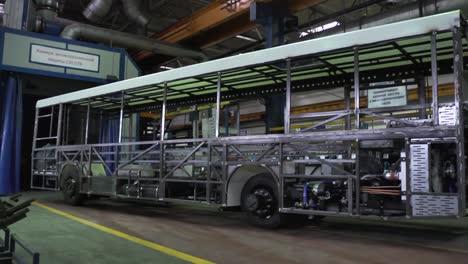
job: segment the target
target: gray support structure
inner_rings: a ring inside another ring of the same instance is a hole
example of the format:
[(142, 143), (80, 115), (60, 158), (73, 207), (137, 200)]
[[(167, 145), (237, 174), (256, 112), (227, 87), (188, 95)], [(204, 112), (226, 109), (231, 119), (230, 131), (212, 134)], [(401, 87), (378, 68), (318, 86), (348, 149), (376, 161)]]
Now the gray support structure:
[(354, 98), (355, 106), (354, 104), (355, 120), (355, 129), (359, 129), (360, 127), (360, 84), (359, 63), (359, 47), (355, 47), (354, 50)]
[(212, 166), (212, 147), (213, 147), (208, 141), (207, 145), (208, 149), (207, 158), (207, 167), (206, 188), (206, 196), (205, 198), (208, 203), (210, 202), (211, 184)]
[(437, 126), (439, 123), (438, 102), (438, 73), (437, 52), (437, 32), (433, 32), (431, 36), (431, 63), (432, 85), (432, 106), (433, 114), (432, 112), (433, 125)]
[(90, 119), (91, 105), (91, 100), (88, 100), (87, 108), (86, 119), (85, 136), (85, 140), (84, 144), (86, 145), (88, 144), (89, 132)]
[(283, 150), (284, 144), (280, 142), (278, 147), (279, 149), (279, 163), (278, 161), (279, 169), (279, 195), (280, 193), (279, 206), (280, 210), (284, 208), (284, 169), (283, 165), (284, 153), (284, 148)]
[(164, 84), (163, 98), (162, 107), (161, 117), (160, 128), (160, 140), (164, 142), (165, 134), (166, 114), (167, 108), (166, 110), (167, 104), (167, 82), (165, 83)]
[(52, 106), (51, 109), (50, 119), (49, 130), (49, 137), (50, 139), (53, 135), (52, 134), (53, 126), (54, 116), (55, 106)]
[(32, 149), (31, 160), (31, 168), (33, 171), (31, 174), (30, 184), (31, 187), (35, 185), (33, 183), (34, 177), (35, 154), (36, 152), (35, 151), (37, 147), (37, 140), (38, 128), (40, 109), (36, 107), (35, 114), (34, 128), (33, 135)]
[(406, 189), (405, 194), (406, 202), (405, 206), (406, 214), (407, 219), (412, 217), (412, 210), (411, 199), (412, 195), (411, 186), (411, 165), (410, 144), (410, 140), (409, 138), (405, 138), (405, 155), (404, 159), (406, 167), (406, 180), (405, 178), (406, 184)]
[[(62, 135), (61, 137), (62, 129), (63, 109), (63, 104), (59, 104), (59, 111), (57, 119), (57, 128), (56, 141), (56, 145), (57, 147), (61, 145), (62, 141)], [(59, 176), (60, 170), (60, 162), (61, 158), (59, 154), (59, 151), (55, 150), (55, 159), (57, 162), (56, 171), (57, 169), (56, 179), (57, 179), (55, 187), (57, 189), (61, 188), (60, 187), (60, 174)], [(52, 116), (51, 118), (51, 124), (53, 121)], [(45, 178), (46, 177), (42, 178), (45, 179)], [(33, 177), (32, 175), (31, 178)]]
[(164, 84), (163, 98), (161, 115), (160, 130), (160, 157), (159, 163), (160, 161), (159, 172), (159, 198), (164, 200), (165, 196), (166, 183), (164, 177), (166, 173), (165, 167), (165, 145), (164, 141), (165, 135), (165, 130), (167, 106), (167, 96), (168, 84), (166, 81)]
[[(351, 88), (348, 84), (344, 88), (344, 95), (345, 109), (346, 111), (350, 111), (351, 107), (351, 100), (350, 96)], [(351, 123), (351, 116), (349, 115), (348, 114), (345, 118), (345, 130), (350, 130), (352, 126)]]
[(284, 113), (284, 134), (289, 134), (290, 132), (290, 122), (291, 102), (291, 61), (289, 58), (286, 62), (287, 79), (286, 82), (286, 98)]
[(119, 117), (119, 133), (118, 142), (121, 143), (122, 143), (123, 127), (124, 108), (125, 96), (125, 92), (122, 92), (121, 95), (120, 116)]
[(457, 167), (458, 189), (459, 211), (459, 217), (465, 216), (466, 212), (466, 171), (465, 167), (466, 163), (465, 153), (464, 122), (464, 105), (463, 82), (463, 71), (464, 67), (463, 56), (463, 50), (462, 33), (460, 27), (455, 27), (453, 30), (453, 55), (454, 63), (453, 67), (454, 71), (454, 84), (456, 125)]
[[(356, 153), (355, 174), (355, 214), (359, 216), (360, 214), (360, 202), (361, 186), (360, 181), (361, 177), (360, 172), (360, 142), (358, 138), (355, 143), (356, 143)], [(353, 182), (351, 178), (347, 181), (351, 180), (351, 182)]]
[(218, 72), (217, 77), (217, 83), (216, 102), (216, 124), (215, 137), (218, 138), (220, 134), (220, 118), (221, 100), (221, 85), (222, 87), (221, 80), (221, 72)]
[[(426, 105), (426, 89), (425, 80), (424, 76), (420, 75), (419, 74), (416, 78), (418, 89), (418, 95), (419, 103), (422, 107), (422, 105)], [(420, 109), (419, 110), (419, 119), (426, 119), (427, 117), (426, 112), (426, 108), (422, 108)]]
[(60, 104), (59, 107), (58, 120), (57, 131), (57, 135), (56, 144), (58, 147), (61, 143), (61, 133), (62, 127), (63, 109), (63, 104)]

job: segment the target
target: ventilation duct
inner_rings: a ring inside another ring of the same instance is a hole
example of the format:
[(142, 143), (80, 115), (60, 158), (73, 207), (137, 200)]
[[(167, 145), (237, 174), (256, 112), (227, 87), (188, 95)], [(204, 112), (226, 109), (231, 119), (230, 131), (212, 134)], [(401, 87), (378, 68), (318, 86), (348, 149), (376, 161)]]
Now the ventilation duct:
[(56, 18), (58, 14), (59, 6), (59, 1), (57, 0), (36, 0), (36, 6), (37, 16), (41, 17), (47, 20), (52, 20)]
[(147, 15), (145, 15), (142, 11), (141, 7), (142, 1), (140, 0), (122, 0), (123, 9), (128, 18), (133, 22), (147, 30), (148, 23), (149, 25), (150, 20)]
[(82, 14), (85, 17), (89, 20), (93, 22), (98, 22), (102, 20), (109, 12), (112, 7), (114, 0), (92, 0), (84, 10)]
[(6, 0), (0, 0), (0, 26), (3, 26), (4, 24), (5, 8), (5, 4)]
[(132, 48), (134, 49), (151, 51), (157, 53), (177, 57), (186, 57), (198, 59), (207, 60), (206, 55), (200, 51), (189, 49), (176, 44), (170, 44), (157, 40), (113, 30), (107, 29), (85, 24), (75, 23), (65, 27), (60, 36), (67, 39), (82, 39), (84, 40), (102, 43), (108, 43), (114, 46), (125, 48)]
[[(149, 23), (150, 19), (142, 10), (142, 0), (122, 0), (121, 1), (125, 15), (129, 18), (129, 20), (146, 30)], [(114, 3), (114, 0), (92, 0), (88, 5), (83, 11), (83, 15), (89, 20), (93, 22), (99, 22), (108, 14)]]

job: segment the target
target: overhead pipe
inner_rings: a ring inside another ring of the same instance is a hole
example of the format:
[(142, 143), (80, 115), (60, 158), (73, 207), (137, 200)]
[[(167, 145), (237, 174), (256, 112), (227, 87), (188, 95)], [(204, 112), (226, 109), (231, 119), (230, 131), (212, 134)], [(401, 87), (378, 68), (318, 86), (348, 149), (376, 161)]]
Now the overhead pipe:
[(141, 6), (142, 1), (140, 0), (122, 0), (123, 9), (127, 17), (133, 22), (140, 26), (146, 30), (151, 19), (142, 11)]
[[(57, 15), (59, 4), (59, 0), (36, 0), (38, 14), (36, 22), (36, 32), (55, 32), (56, 24), (64, 28), (60, 36), (67, 39), (80, 39), (103, 43), (109, 43), (112, 45), (124, 48), (132, 48), (141, 50), (145, 50), (161, 54), (177, 57), (186, 57), (204, 60), (208, 60), (208, 57), (202, 52), (198, 50), (189, 49), (176, 44), (169, 44), (165, 42), (149, 38), (142, 36), (138, 36), (114, 30), (97, 27), (58, 17)], [(97, 1), (92, 10), (96, 10), (97, 5), (102, 6)]]
[(36, 0), (36, 6), (37, 16), (43, 18), (47, 20), (52, 20), (57, 16), (60, 5), (59, 0)]
[(0, 26), (3, 26), (4, 22), (5, 12), (5, 4), (6, 0), (0, 0)]
[(463, 13), (468, 14), (468, 1), (464, 0), (440, 0), (436, 1), (426, 1), (422, 6), (417, 2), (410, 3), (399, 8), (392, 9), (377, 15), (362, 18), (360, 21), (348, 23), (344, 26), (340, 26), (317, 34), (310, 34), (313, 36), (302, 38), (301, 40), (328, 36), (340, 33), (353, 31), (361, 29), (373, 27), (381, 25), (388, 24), (420, 17), (421, 13), (425, 16), (457, 10), (461, 10)]
[(139, 36), (109, 29), (102, 28), (86, 24), (76, 23), (65, 27), (60, 36), (66, 39), (83, 39), (89, 41), (104, 43), (109, 43), (115, 46), (126, 48), (131, 48), (150, 51), (161, 54), (178, 57), (187, 57), (205, 60), (209, 59), (204, 53), (198, 50), (189, 49), (176, 44), (171, 44), (157, 40), (148, 38), (143, 36)]
[(92, 0), (88, 5), (83, 11), (82, 13), (84, 17), (93, 22), (98, 22), (102, 20), (109, 12), (113, 6), (114, 0)]
[[(143, 2), (140, 0), (121, 0), (121, 1), (125, 15), (129, 18), (129, 20), (138, 25), (142, 28), (146, 30), (151, 20), (142, 10), (141, 6)], [(92, 0), (84, 10), (83, 14), (86, 18), (92, 22), (98, 22), (102, 20), (109, 12), (114, 4), (114, 0)]]

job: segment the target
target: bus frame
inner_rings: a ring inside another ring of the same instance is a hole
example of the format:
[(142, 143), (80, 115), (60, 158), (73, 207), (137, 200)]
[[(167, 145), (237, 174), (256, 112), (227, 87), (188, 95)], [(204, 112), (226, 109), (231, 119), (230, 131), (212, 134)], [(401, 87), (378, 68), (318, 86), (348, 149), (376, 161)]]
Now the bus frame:
[[(285, 216), (324, 216), (400, 218), (417, 218), (464, 217), (466, 212), (466, 169), (464, 123), (465, 98), (463, 93), (466, 86), (463, 57), (467, 54), (465, 21), (459, 10), (448, 13), (425, 17), (239, 55), (101, 86), (37, 101), (33, 145), (31, 187), (35, 189), (62, 190), (66, 201), (77, 204), (87, 197), (112, 197), (117, 199), (162, 202), (185, 202), (210, 205), (222, 208), (240, 208), (247, 211), (254, 224), (265, 227), (277, 227)], [(284, 132), (279, 134), (236, 136), (222, 135), (221, 122), (223, 102), (274, 93), (285, 93)], [(215, 125), (214, 138), (167, 139), (168, 109), (184, 105), (210, 104), (214, 111)], [(294, 114), (290, 111), (292, 92), (331, 88), (344, 88), (344, 109)], [(416, 104), (364, 109), (362, 100), (364, 91), (396, 86), (418, 84)], [(375, 160), (367, 154), (379, 153), (378, 148), (392, 148), (378, 144), (398, 145), (390, 153), (399, 152), (398, 168), (386, 172), (398, 174), (399, 182), (393, 185), (375, 186), (376, 181), (386, 181), (383, 174), (374, 179), (362, 171)], [(162, 116), (152, 140), (124, 142), (124, 119), (134, 113), (146, 112)], [(93, 118), (102, 120), (105, 115), (118, 120), (117, 143), (89, 143)], [(70, 117), (76, 109), (83, 109), (82, 144), (70, 144), (68, 138), (73, 129)], [(439, 77), (450, 73), (453, 77), (453, 91), (448, 102), (440, 103)], [(318, 120), (313, 125), (299, 131), (292, 131), (291, 120)], [(362, 126), (364, 117), (384, 121), (387, 127), (377, 129)], [(449, 160), (438, 163), (444, 164), (440, 176), (431, 176), (431, 163), (436, 158)], [(433, 190), (432, 177), (448, 182), (450, 191)], [(326, 70), (327, 74), (302, 76), (300, 71), (318, 68)], [(201, 88), (179, 88), (195, 78)], [(328, 129), (327, 125), (343, 119), (342, 128)], [(397, 113), (403, 112), (419, 113), (409, 118), (400, 118)], [(247, 72), (244, 79), (232, 85), (230, 80)], [(425, 77), (431, 80), (432, 88), (427, 91), (424, 84)], [(385, 55), (389, 46), (400, 54)], [(308, 168), (320, 167), (321, 174), (314, 174)], [(331, 64), (332, 60), (344, 57), (344, 62)], [(432, 102), (427, 102), (427, 93), (432, 94)], [(381, 205), (369, 207), (373, 201)], [(49, 131), (41, 136), (45, 126)], [(443, 149), (454, 149), (449, 154)], [(250, 88), (250, 83), (260, 83)]]

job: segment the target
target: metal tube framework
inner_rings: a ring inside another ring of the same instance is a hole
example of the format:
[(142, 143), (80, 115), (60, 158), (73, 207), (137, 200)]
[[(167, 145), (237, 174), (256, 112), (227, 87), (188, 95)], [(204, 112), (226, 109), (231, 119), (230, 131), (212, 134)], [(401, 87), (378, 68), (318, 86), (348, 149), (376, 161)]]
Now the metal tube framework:
[[(119, 134), (118, 143), (102, 144), (89, 144), (89, 132), (92, 104), (88, 99), (86, 117), (85, 144), (80, 146), (62, 146), (62, 133), (63, 105), (59, 104), (58, 127), (55, 151), (68, 162), (76, 161), (87, 165), (90, 171), (93, 162), (103, 163), (106, 171), (111, 171), (108, 163), (113, 162), (116, 169), (111, 174), (119, 179), (119, 170), (123, 170), (127, 165), (147, 162), (157, 164), (159, 168), (154, 168), (156, 176), (145, 181), (159, 183), (159, 196), (153, 200), (164, 201), (175, 201), (179, 199), (170, 196), (166, 190), (167, 183), (187, 183), (194, 184), (193, 202), (201, 201), (212, 205), (212, 198), (219, 194), (218, 205), (228, 206), (228, 184), (233, 172), (237, 166), (246, 165), (262, 166), (270, 169), (276, 178), (280, 197), (278, 206), (281, 212), (307, 214), (345, 216), (362, 216), (361, 199), (361, 142), (366, 140), (387, 139), (401, 140), (405, 144), (401, 158), (406, 170), (406, 190), (402, 194), (405, 198), (405, 209), (406, 217), (413, 217), (411, 179), (412, 175), (410, 146), (414, 140), (430, 141), (437, 139), (455, 142), (457, 147), (458, 203), (458, 217), (464, 216), (466, 207), (465, 178), (464, 120), (463, 69), (463, 34), (461, 28), (457, 27), (452, 29), (453, 39), (453, 63), (456, 127), (440, 126), (438, 89), (437, 32), (431, 32), (431, 57), (432, 101), (429, 105), (426, 101), (424, 77), (419, 75), (417, 80), (419, 100), (417, 105), (376, 109), (360, 109), (361, 89), (366, 89), (361, 74), (360, 50), (364, 48), (360, 46), (353, 46), (353, 62), (352, 83), (344, 84), (344, 110), (291, 115), (291, 103), (293, 75), (291, 64), (292, 59), (286, 59), (286, 77), (284, 90), (286, 97), (284, 112), (284, 134), (271, 135), (220, 137), (222, 71), (216, 72), (216, 98), (215, 121), (216, 125), (215, 138), (203, 139), (165, 140), (169, 84), (164, 81), (159, 140), (146, 142), (123, 142), (125, 97), (125, 92), (121, 92), (119, 115)], [(348, 185), (346, 189), (347, 210), (340, 212), (328, 212), (317, 210), (309, 210), (287, 207), (284, 198), (285, 178), (292, 178), (304, 180), (315, 179), (346, 180)], [(335, 170), (335, 175), (308, 175), (302, 172), (292, 172), (287, 168), (291, 164), (317, 164), (329, 166)], [(321, 144), (334, 141), (343, 142), (343, 153), (349, 157), (336, 159), (318, 156)], [(365, 115), (398, 123), (403, 127), (369, 130), (360, 127)], [(395, 111), (409, 110), (418, 111), (420, 120), (426, 120), (428, 107), (432, 112), (432, 124), (420, 123), (383, 114)], [(298, 133), (291, 133), (291, 118), (309, 118), (320, 121)], [(344, 129), (336, 131), (322, 131), (317, 128), (342, 118), (344, 119)], [(33, 149), (37, 152), (38, 128), (40, 111), (36, 109)], [(104, 147), (113, 147), (115, 159), (110, 161), (103, 157), (110, 154), (98, 150)], [(140, 170), (135, 177), (129, 171), (128, 184), (133, 180), (140, 181), (144, 178)], [(184, 166), (195, 166), (204, 167), (203, 173), (188, 170)], [(199, 187), (203, 185), (207, 193), (201, 198), (197, 193)], [(351, 103), (351, 88), (354, 89), (354, 108)], [(138, 150), (137, 145), (151, 145), (143, 150)], [(347, 167), (341, 167), (336, 164), (351, 164)], [(90, 184), (88, 194), (94, 194)], [(184, 173), (185, 177), (177, 176), (178, 172)], [(238, 131), (240, 120), (235, 120)], [(122, 161), (120, 155), (129, 157)], [(354, 116), (354, 130), (351, 124)], [(133, 150), (125, 147), (134, 146)], [(31, 178), (31, 185), (35, 184)]]

